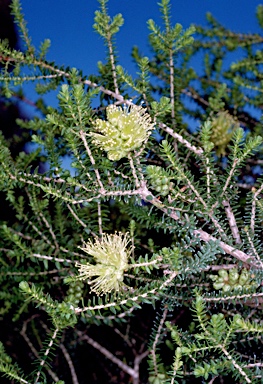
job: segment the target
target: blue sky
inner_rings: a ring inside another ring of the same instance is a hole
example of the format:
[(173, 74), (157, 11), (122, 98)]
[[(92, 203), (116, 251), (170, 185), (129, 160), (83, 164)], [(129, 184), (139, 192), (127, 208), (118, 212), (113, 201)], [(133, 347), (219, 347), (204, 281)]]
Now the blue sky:
[[(46, 38), (51, 38), (52, 46), (48, 55), (49, 59), (58, 61), (58, 63), (82, 68), (87, 74), (96, 70), (96, 62), (104, 57), (104, 47), (100, 38), (92, 29), (94, 13), (99, 3), (95, 0), (33, 0), (22, 0), (22, 5), (24, 12), (33, 41), (37, 45)], [(171, 0), (174, 23), (179, 22), (186, 28), (192, 23), (206, 24), (205, 15), (208, 10), (222, 23), (227, 27), (239, 32), (254, 32), (259, 30), (255, 17), (255, 8), (261, 2), (254, 0)], [(122, 13), (125, 20), (124, 25), (117, 36), (117, 42), (121, 63), (129, 65), (132, 45), (138, 45), (144, 50), (145, 54), (149, 53), (148, 47), (146, 22), (150, 18), (160, 22), (159, 7), (156, 0), (109, 0), (108, 6), (110, 14)]]
[[(21, 0), (24, 14), (28, 24), (28, 28), (34, 45), (38, 46), (46, 38), (51, 39), (51, 46), (47, 59), (53, 61), (60, 65), (72, 66), (83, 70), (84, 74), (88, 75), (96, 72), (96, 65), (99, 60), (104, 61), (105, 57), (105, 48), (100, 37), (92, 28), (95, 10), (99, 7), (98, 0)], [(211, 12), (224, 26), (232, 29), (237, 32), (260, 32), (255, 16), (255, 9), (260, 2), (255, 0), (171, 0), (173, 22), (182, 24), (185, 29), (192, 23), (203, 25), (207, 24), (205, 17), (207, 11)], [(135, 69), (130, 57), (131, 50), (134, 45), (138, 45), (143, 55), (150, 55), (147, 36), (148, 32), (146, 21), (152, 17), (157, 23), (161, 23), (159, 8), (156, 0), (109, 0), (108, 6), (110, 15), (113, 16), (117, 13), (122, 13), (125, 20), (124, 25), (116, 36), (116, 40), (119, 56), (119, 62), (129, 72), (134, 73)], [(48, 102), (55, 103), (55, 95), (46, 96)], [(28, 87), (28, 98), (34, 97), (31, 87)]]

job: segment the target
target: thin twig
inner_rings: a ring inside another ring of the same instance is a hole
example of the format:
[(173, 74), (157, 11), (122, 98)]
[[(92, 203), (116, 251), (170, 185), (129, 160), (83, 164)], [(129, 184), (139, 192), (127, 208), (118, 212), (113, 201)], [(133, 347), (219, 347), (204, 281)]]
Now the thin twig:
[(138, 178), (137, 175), (135, 167), (132, 156), (129, 154), (128, 156), (130, 164), (130, 166), (132, 171), (133, 179), (134, 177), (136, 187), (138, 188), (140, 187), (140, 183)]
[(168, 309), (166, 307), (163, 312), (162, 317), (157, 330), (152, 347), (152, 348), (150, 351), (150, 353), (152, 357), (153, 365), (154, 369), (154, 373), (157, 378), (158, 375), (158, 368), (156, 352), (157, 345), (161, 336), (161, 332), (163, 331), (164, 323), (166, 319), (168, 313)]
[(198, 156), (200, 157), (203, 153), (203, 149), (201, 148), (197, 148), (190, 143), (190, 142), (185, 139), (180, 135), (163, 123), (160, 123), (159, 126), (160, 128), (176, 139), (187, 148)]
[[(27, 335), (26, 330), (27, 332), (27, 327), (28, 323), (36, 317), (38, 317), (38, 315), (33, 315), (33, 316), (25, 321), (24, 321), (22, 329), (20, 332), (21, 335), (24, 339), (28, 345), (30, 349), (36, 358), (40, 360), (39, 355), (37, 351), (31, 341)], [(59, 379), (53, 371), (45, 364), (44, 367), (55, 382), (59, 381)]]
[(101, 345), (86, 334), (83, 335), (80, 331), (76, 331), (77, 333), (80, 337), (80, 339), (85, 340), (91, 345), (95, 348), (107, 358), (110, 360), (125, 372), (133, 378), (133, 379), (138, 377), (138, 372), (137, 372), (115, 356), (108, 350)]
[(78, 217), (74, 211), (70, 206), (68, 203), (67, 206), (69, 210), (76, 220), (85, 228), (88, 226)]
[(254, 258), (256, 258), (258, 265), (262, 270), (263, 268), (263, 263), (259, 255), (251, 238), (249, 233), (246, 229), (246, 227), (244, 230), (246, 234), (253, 253)]
[(148, 356), (149, 352), (147, 349), (146, 351), (141, 354), (136, 356), (134, 360), (134, 371), (137, 372), (137, 380), (135, 377), (133, 380), (133, 384), (139, 384), (139, 366), (141, 362), (144, 358)]
[(256, 191), (256, 190), (253, 186), (252, 190), (253, 194), (253, 198), (251, 212), (251, 216), (250, 227), (252, 232), (254, 232), (255, 223), (256, 209), (256, 203), (258, 199), (257, 199), (259, 194), (262, 192), (263, 188), (263, 183), (260, 188)]
[(233, 176), (237, 166), (240, 160), (237, 157), (233, 162), (232, 167), (229, 174), (224, 186), (221, 194), (220, 197), (223, 197), (226, 191)]
[(40, 364), (40, 368), (37, 373), (36, 375), (35, 384), (38, 383), (41, 371), (41, 368), (45, 365), (45, 361), (55, 341), (58, 334), (59, 330), (60, 329), (56, 328), (53, 333), (49, 343), (47, 349), (45, 350), (44, 357), (41, 361)]
[(174, 67), (173, 52), (171, 48), (169, 51), (169, 61), (170, 79), (170, 93), (171, 107), (172, 105), (171, 112), (172, 121), (173, 123), (173, 127), (175, 124), (175, 110), (174, 105), (175, 107), (174, 87)]
[(33, 253), (28, 256), (30, 257), (35, 257), (41, 259), (50, 260), (60, 262), (75, 263), (75, 261), (69, 260), (69, 259), (53, 257), (53, 256), (44, 255)]
[(213, 297), (215, 298), (209, 297), (204, 297), (203, 295), (203, 300), (207, 302), (217, 302), (226, 301), (237, 300), (246, 299), (263, 297), (263, 292), (258, 292), (260, 293), (240, 294), (242, 295), (233, 294), (233, 296), (219, 297)]
[(230, 228), (234, 239), (235, 239), (236, 244), (241, 244), (242, 242), (237, 225), (233, 211), (228, 200), (223, 200), (222, 203), (225, 209), (226, 215), (228, 219)]
[(98, 221), (99, 233), (102, 237), (103, 232), (102, 219), (101, 204), (99, 200), (97, 204), (98, 210)]
[(67, 362), (68, 363), (71, 374), (72, 382), (74, 384), (79, 384), (75, 369), (71, 358), (68, 352), (63, 343), (62, 344), (61, 342), (60, 347)]
[(119, 94), (118, 84), (117, 80), (117, 76), (115, 62), (113, 50), (113, 47), (111, 39), (111, 34), (109, 33), (107, 33), (107, 39), (109, 51), (109, 55), (111, 63), (111, 67), (113, 80), (115, 91), (116, 94)]
[(129, 269), (136, 268), (146, 267), (152, 265), (154, 265), (158, 263), (162, 260), (162, 257), (159, 257), (151, 261), (147, 262), (134, 264), (130, 264), (128, 267)]
[(255, 267), (255, 263), (251, 261), (251, 256), (242, 251), (231, 246), (222, 241), (219, 241), (218, 239), (211, 235), (201, 229), (193, 230), (193, 234), (198, 237), (202, 240), (206, 242), (211, 242), (209, 241), (217, 242), (222, 249), (224, 251), (228, 254), (232, 255), (232, 256), (241, 261), (250, 265), (254, 265)]
[(219, 346), (227, 358), (239, 372), (244, 378), (247, 383), (252, 383), (252, 382), (248, 377), (244, 370), (242, 369), (240, 365), (238, 365), (236, 361), (234, 359), (222, 345), (219, 345)]
[(104, 189), (100, 176), (98, 169), (96, 167), (95, 161), (93, 157), (90, 149), (86, 140), (86, 138), (85, 134), (81, 129), (80, 134), (80, 136), (84, 144), (86, 150), (91, 162), (94, 167), (94, 171), (99, 185), (102, 191), (104, 191)]
[(218, 375), (215, 376), (210, 380), (208, 384), (213, 384), (215, 379), (218, 378)]
[(147, 292), (143, 293), (139, 295), (133, 296), (129, 298), (121, 300), (120, 302), (116, 302), (116, 301), (105, 304), (100, 304), (92, 306), (80, 308), (78, 307), (74, 309), (76, 314), (84, 312), (91, 310), (99, 310), (117, 306), (118, 305), (119, 306), (127, 304), (127, 302), (132, 302), (136, 303), (138, 301), (143, 298), (149, 297), (150, 295), (154, 295), (158, 293), (168, 286), (174, 279), (178, 274), (178, 273), (179, 272), (175, 271), (170, 274), (168, 279), (163, 282), (159, 287), (154, 288)]
[(39, 215), (46, 226), (48, 230), (51, 235), (52, 239), (54, 240), (55, 248), (55, 256), (59, 251), (59, 244), (58, 244), (56, 236), (53, 230), (51, 225), (49, 223), (45, 217), (42, 213), (43, 212), (39, 212)]

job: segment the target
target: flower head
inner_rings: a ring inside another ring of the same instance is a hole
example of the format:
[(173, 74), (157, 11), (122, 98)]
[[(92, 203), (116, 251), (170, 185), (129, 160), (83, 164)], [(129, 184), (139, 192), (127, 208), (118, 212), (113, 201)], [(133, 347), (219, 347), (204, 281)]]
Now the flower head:
[[(96, 292), (98, 295), (110, 292), (114, 290), (118, 292), (123, 285), (123, 275), (124, 271), (128, 266), (128, 259), (131, 253), (131, 247), (127, 247), (130, 241), (128, 233), (125, 234), (119, 233), (113, 234), (103, 234), (101, 238), (96, 238), (93, 244), (89, 239), (89, 242), (85, 244), (85, 247), (79, 247), (84, 251), (90, 255), (93, 256), (96, 262), (94, 265), (89, 263), (83, 264), (77, 262), (76, 265), (79, 271), (79, 280), (89, 279), (88, 282), (91, 286), (92, 291)], [(93, 277), (97, 278), (91, 279)]]
[(129, 152), (141, 146), (147, 139), (154, 127), (150, 116), (142, 106), (133, 105), (123, 108), (113, 105), (109, 105), (106, 110), (107, 122), (98, 118), (95, 122), (95, 130), (100, 133), (89, 133), (93, 138), (93, 143), (108, 153), (108, 158), (111, 160), (119, 160), (122, 158), (127, 156)]
[(238, 121), (231, 115), (226, 111), (222, 111), (217, 113), (217, 115), (212, 119), (211, 124), (212, 131), (211, 140), (214, 144), (216, 148), (216, 152), (218, 156), (225, 156), (227, 147), (232, 139), (234, 133), (239, 127)]

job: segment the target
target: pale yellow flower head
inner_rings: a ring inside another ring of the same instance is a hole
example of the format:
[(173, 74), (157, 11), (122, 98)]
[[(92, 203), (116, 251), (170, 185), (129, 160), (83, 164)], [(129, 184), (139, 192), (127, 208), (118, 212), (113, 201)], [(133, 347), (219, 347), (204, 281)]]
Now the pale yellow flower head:
[(154, 128), (154, 124), (152, 123), (150, 115), (146, 111), (146, 109), (136, 105), (122, 108), (114, 105), (109, 105), (106, 110), (107, 122), (101, 119), (97, 119), (94, 124), (95, 130), (100, 133), (89, 133), (93, 138), (93, 143), (108, 153), (108, 158), (111, 160), (119, 160), (122, 158), (127, 156), (129, 152), (138, 148), (145, 142)]
[(91, 287), (91, 290), (95, 292), (99, 295), (113, 291), (119, 291), (122, 286), (124, 286), (123, 277), (124, 270), (128, 268), (128, 262), (131, 252), (131, 247), (127, 247), (130, 241), (129, 234), (116, 233), (114, 234), (103, 234), (101, 238), (96, 238), (94, 242), (89, 240), (84, 247), (79, 247), (85, 252), (94, 257), (96, 264), (92, 264), (88, 263), (84, 264), (77, 262), (76, 265), (78, 268), (79, 274), (78, 279), (83, 280), (88, 279), (88, 283)]
[(226, 150), (232, 138), (234, 133), (239, 127), (239, 123), (229, 112), (225, 111), (220, 111), (213, 118), (211, 121), (211, 127), (212, 131), (211, 138), (212, 143), (216, 146), (216, 154), (219, 156), (226, 156)]

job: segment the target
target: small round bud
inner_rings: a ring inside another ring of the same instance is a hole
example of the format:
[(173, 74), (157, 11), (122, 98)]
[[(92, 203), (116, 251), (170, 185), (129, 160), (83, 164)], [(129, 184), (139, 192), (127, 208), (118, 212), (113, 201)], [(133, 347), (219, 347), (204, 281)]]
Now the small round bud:
[(239, 274), (237, 269), (235, 268), (234, 268), (230, 270), (229, 273), (229, 280), (230, 284), (234, 285), (238, 280), (239, 278)]
[(29, 289), (29, 284), (25, 281), (21, 281), (19, 284), (19, 288), (23, 291), (28, 291)]
[(226, 270), (222, 269), (218, 271), (218, 275), (224, 279), (224, 280), (228, 280), (228, 272)]

